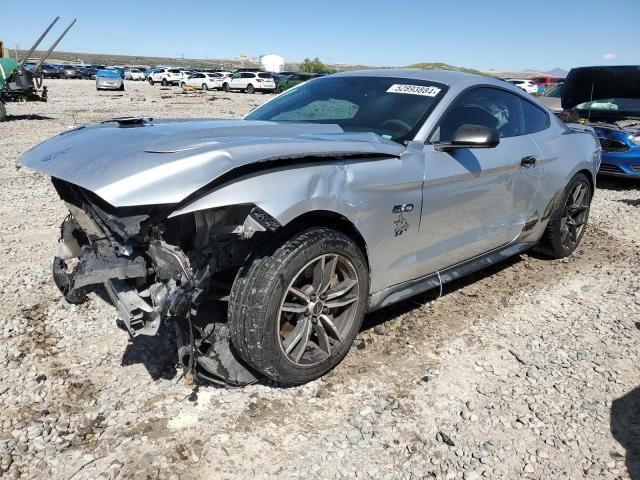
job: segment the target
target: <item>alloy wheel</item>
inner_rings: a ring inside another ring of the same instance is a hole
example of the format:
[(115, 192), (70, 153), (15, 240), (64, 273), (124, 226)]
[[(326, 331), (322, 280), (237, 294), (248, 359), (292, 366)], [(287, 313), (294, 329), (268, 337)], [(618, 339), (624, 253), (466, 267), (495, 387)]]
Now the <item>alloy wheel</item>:
[(573, 249), (579, 241), (586, 225), (589, 210), (590, 200), (590, 187), (585, 181), (580, 181), (575, 186), (567, 198), (560, 223), (561, 243), (564, 249)]
[(311, 261), (297, 273), (285, 292), (278, 312), (279, 322), (279, 335), (280, 347), (289, 360), (296, 365), (309, 366), (317, 364), (328, 358), (333, 351), (337, 349), (353, 326), (358, 310), (360, 284), (355, 268), (347, 258), (338, 254), (325, 254)]

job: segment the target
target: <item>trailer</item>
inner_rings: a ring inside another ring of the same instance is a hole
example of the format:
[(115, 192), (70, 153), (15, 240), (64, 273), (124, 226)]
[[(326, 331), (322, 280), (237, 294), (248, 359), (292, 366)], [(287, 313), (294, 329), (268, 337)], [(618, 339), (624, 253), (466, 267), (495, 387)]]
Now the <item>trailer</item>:
[(26, 68), (26, 62), (59, 19), (57, 16), (31, 48), (20, 61), (10, 58), (0, 58), (0, 121), (6, 120), (6, 102), (47, 101), (47, 87), (43, 85), (43, 76), (41, 70), (42, 65), (69, 30), (77, 20), (73, 20), (32, 69)]

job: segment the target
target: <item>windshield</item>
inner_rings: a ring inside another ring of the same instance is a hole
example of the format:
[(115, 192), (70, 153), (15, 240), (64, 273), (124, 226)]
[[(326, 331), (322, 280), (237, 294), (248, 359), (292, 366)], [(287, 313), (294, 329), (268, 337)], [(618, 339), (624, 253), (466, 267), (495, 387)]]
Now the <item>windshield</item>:
[(373, 132), (389, 139), (400, 142), (412, 139), (429, 114), (446, 92), (446, 87), (441, 84), (422, 80), (388, 77), (330, 76), (311, 80), (289, 90), (250, 113), (244, 119), (289, 122), (298, 122), (336, 124), (346, 131), (357, 132)]
[(562, 94), (562, 90), (563, 88), (562, 84), (556, 84), (558, 85), (552, 87), (548, 90), (545, 92), (543, 96), (548, 97), (557, 98), (561, 98)]
[(120, 73), (114, 70), (99, 70), (96, 75), (99, 77), (120, 78)]

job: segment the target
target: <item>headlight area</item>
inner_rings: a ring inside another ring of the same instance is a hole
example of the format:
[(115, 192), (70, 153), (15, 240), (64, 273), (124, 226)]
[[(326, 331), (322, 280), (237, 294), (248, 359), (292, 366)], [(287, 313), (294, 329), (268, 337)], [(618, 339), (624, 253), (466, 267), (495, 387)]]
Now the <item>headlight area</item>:
[(236, 272), (266, 235), (280, 227), (276, 220), (254, 205), (240, 205), (190, 213), (150, 223), (151, 215), (141, 220), (118, 216), (117, 212), (97, 212), (102, 207), (86, 203), (66, 202), (71, 214), (62, 222), (58, 256), (54, 259), (53, 274), (57, 286), (69, 302), (80, 303), (86, 299), (87, 289), (92, 285), (103, 285), (131, 336), (156, 334), (163, 320), (173, 320), (177, 328), (179, 359), (184, 366), (209, 378), (217, 378), (233, 384), (251, 383), (256, 378), (234, 358), (229, 349), (225, 315), (198, 315), (198, 311), (206, 304), (225, 304)]

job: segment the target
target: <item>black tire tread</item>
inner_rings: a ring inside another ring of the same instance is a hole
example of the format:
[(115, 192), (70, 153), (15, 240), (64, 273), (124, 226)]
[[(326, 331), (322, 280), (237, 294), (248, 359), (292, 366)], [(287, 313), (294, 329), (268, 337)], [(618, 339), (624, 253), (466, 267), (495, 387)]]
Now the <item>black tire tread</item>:
[[(254, 255), (238, 272), (230, 293), (228, 316), (229, 331), (233, 345), (242, 358), (253, 368), (274, 380), (286, 384), (300, 383), (285, 380), (274, 367), (276, 363), (275, 353), (260, 347), (265, 332), (263, 316), (270, 298), (270, 292), (278, 282), (285, 282), (282, 271), (287, 263), (311, 243), (316, 243), (321, 240), (331, 241), (338, 240), (353, 242), (349, 237), (337, 231), (323, 227), (319, 227), (303, 231), (276, 247), (277, 241)], [(363, 264), (366, 265), (363, 254)], [(368, 281), (368, 272), (365, 281)]]

